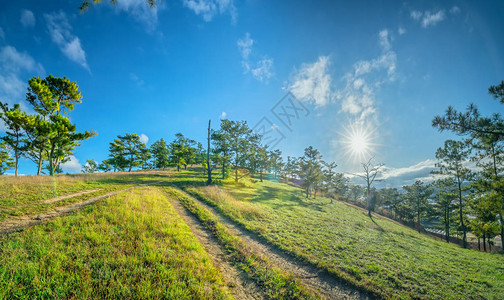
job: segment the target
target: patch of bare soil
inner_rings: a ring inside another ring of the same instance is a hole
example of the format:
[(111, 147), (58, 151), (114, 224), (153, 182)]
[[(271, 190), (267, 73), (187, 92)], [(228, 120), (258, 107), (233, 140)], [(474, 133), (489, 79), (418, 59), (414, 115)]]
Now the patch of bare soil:
[(104, 195), (91, 198), (81, 202), (75, 203), (68, 205), (55, 208), (53, 210), (35, 215), (30, 215), (18, 217), (11, 218), (4, 221), (0, 223), (0, 234), (5, 234), (17, 231), (39, 224), (46, 222), (55, 217), (56, 217), (68, 214), (79, 208), (92, 204), (98, 201), (123, 192), (136, 188), (143, 186), (150, 185), (149, 183), (147, 184), (143, 184), (132, 187), (118, 191), (108, 193)]
[(180, 190), (217, 216), (220, 222), (229, 229), (231, 233), (239, 237), (251, 247), (252, 249), (266, 258), (275, 266), (283, 270), (291, 273), (305, 285), (310, 288), (316, 291), (323, 297), (327, 299), (373, 299), (373, 297), (347, 284), (333, 275), (310, 264), (302, 261), (272, 245), (258, 235), (239, 226), (222, 214), (216, 209)]
[(65, 195), (49, 199), (43, 201), (43, 203), (48, 204), (57, 202), (68, 199), (91, 193), (96, 192), (102, 190), (100, 189), (90, 189), (92, 190), (87, 190), (67, 195)]
[(210, 257), (213, 263), (220, 271), (230, 291), (236, 299), (265, 299), (265, 297), (258, 286), (253, 281), (249, 279), (246, 273), (233, 266), (230, 261), (230, 256), (213, 235), (213, 234), (204, 228), (199, 220), (182, 206), (179, 201), (169, 198), (174, 208), (191, 230)]

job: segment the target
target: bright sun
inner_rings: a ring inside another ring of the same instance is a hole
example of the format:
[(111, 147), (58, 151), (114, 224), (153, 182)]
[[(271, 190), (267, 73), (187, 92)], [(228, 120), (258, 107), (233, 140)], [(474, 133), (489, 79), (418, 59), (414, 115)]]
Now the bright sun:
[(364, 127), (362, 124), (356, 123), (345, 129), (345, 133), (341, 135), (343, 136), (342, 142), (344, 146), (346, 154), (355, 160), (355, 161), (360, 162), (367, 158), (374, 152), (376, 145), (372, 142), (374, 137), (375, 130), (368, 127)]
[(351, 151), (357, 154), (363, 154), (368, 151), (369, 145), (369, 143), (366, 137), (358, 133), (350, 137), (350, 145)]

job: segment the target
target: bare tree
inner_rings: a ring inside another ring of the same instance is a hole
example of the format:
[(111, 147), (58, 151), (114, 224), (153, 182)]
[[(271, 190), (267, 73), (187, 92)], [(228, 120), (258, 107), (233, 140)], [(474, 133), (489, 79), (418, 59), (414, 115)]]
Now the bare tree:
[(381, 173), (381, 168), (385, 165), (382, 163), (373, 166), (372, 161), (374, 157), (372, 157), (366, 162), (361, 164), (364, 170), (363, 174), (355, 174), (359, 177), (366, 181), (367, 198), (368, 204), (368, 216), (372, 219), (371, 213), (374, 209), (375, 204), (376, 200), (376, 196), (373, 194), (371, 194), (371, 188), (372, 184), (376, 181), (382, 181), (377, 179), (376, 180), (377, 175)]

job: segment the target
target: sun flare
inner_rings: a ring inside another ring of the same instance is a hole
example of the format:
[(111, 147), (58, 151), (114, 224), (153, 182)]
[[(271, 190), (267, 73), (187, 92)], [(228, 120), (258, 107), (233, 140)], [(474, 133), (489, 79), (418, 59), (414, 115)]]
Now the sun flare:
[(375, 137), (375, 129), (368, 127), (366, 127), (359, 123), (355, 123), (349, 127), (345, 128), (345, 132), (342, 136), (342, 143), (345, 149), (346, 155), (350, 157), (355, 161), (360, 162), (372, 155), (375, 151), (376, 145), (373, 141)]
[(357, 154), (362, 154), (368, 151), (369, 146), (369, 142), (365, 136), (359, 133), (353, 134), (355, 135), (350, 136), (350, 140), (349, 140), (351, 151)]

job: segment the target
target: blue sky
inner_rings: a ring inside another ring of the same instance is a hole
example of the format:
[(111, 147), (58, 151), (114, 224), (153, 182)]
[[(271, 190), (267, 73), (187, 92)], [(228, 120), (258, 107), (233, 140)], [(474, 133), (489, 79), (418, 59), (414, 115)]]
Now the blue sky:
[[(435, 151), (451, 134), (437, 132), (431, 125), (431, 119), (451, 105), (461, 110), (472, 101), (486, 114), (502, 111), (502, 107), (488, 96), (486, 88), (504, 79), (504, 4), (500, 1), (409, 1), (287, 1), (187, 0), (163, 1), (154, 9), (149, 9), (143, 0), (118, 0), (115, 7), (105, 1), (83, 13), (78, 12), (79, 1), (1, 1), (0, 9), (0, 102), (23, 103), (28, 79), (34, 76), (65, 76), (79, 83), (84, 101), (70, 115), (80, 130), (94, 129), (99, 135), (85, 142), (75, 152), (75, 158), (64, 167), (67, 172), (76, 172), (88, 157), (101, 161), (107, 157), (108, 143), (119, 134), (130, 132), (144, 135), (149, 144), (161, 138), (171, 141), (177, 131), (203, 142), (209, 118), (216, 128), (221, 117), (247, 121), (252, 127), (265, 117), (285, 138), (276, 145), (285, 155), (300, 156), (304, 148), (311, 144), (320, 150), (326, 160), (338, 163), (340, 172), (357, 172), (362, 159), (347, 151), (348, 137), (352, 131), (365, 132), (371, 145), (367, 155), (375, 155), (375, 162), (385, 162), (387, 185), (409, 184), (414, 178), (427, 176), (433, 166)], [(307, 108), (288, 128), (270, 111), (289, 91)], [(37, 166), (25, 160), (21, 165), (20, 173), (33, 174)]]

